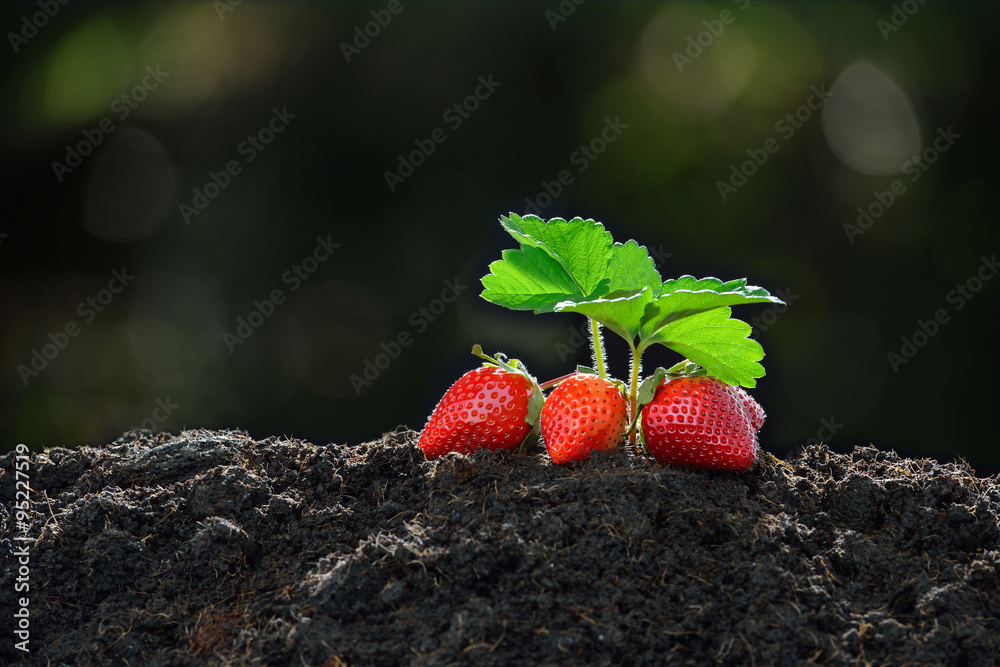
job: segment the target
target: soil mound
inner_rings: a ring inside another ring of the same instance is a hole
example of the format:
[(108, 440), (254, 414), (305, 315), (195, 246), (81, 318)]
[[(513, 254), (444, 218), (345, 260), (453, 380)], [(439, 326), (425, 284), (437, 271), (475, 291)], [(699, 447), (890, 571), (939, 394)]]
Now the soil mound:
[[(978, 478), (965, 464), (905, 459), (869, 446), (839, 455), (822, 446), (807, 447), (785, 462), (765, 454), (747, 473), (725, 474), (671, 468), (620, 452), (568, 468), (554, 466), (543, 453), (455, 455), (425, 462), (413, 431), (402, 429), (357, 446), (323, 445), (280, 437), (256, 441), (242, 433), (193, 430), (176, 435), (129, 432), (108, 446), (50, 450), (30, 457), (31, 511), (28, 543), (16, 541), (14, 453), (0, 457), (0, 609), (4, 609), (0, 663), (43, 665), (442, 665), (683, 665), (1000, 665), (1000, 478)], [(12, 613), (22, 596), (30, 597), (30, 655), (14, 649)], [(27, 543), (30, 554), (30, 593), (15, 593), (19, 549)]]

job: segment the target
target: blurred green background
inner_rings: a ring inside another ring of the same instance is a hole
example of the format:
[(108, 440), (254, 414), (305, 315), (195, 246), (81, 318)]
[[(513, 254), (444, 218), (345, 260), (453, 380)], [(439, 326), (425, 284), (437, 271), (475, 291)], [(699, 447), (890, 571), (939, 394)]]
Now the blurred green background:
[[(0, 231), (0, 447), (98, 444), (130, 428), (233, 427), (258, 435), (293, 435), (321, 442), (362, 442), (404, 423), (418, 430), (449, 383), (478, 362), (467, 353), (474, 342), (521, 358), (541, 381), (564, 373), (590, 356), (577, 342), (580, 316), (508, 312), (481, 300), (479, 278), (513, 241), (500, 230), (498, 215), (539, 207), (544, 217), (581, 215), (602, 221), (620, 241), (633, 238), (653, 249), (663, 276), (747, 277), (790, 301), (783, 313), (747, 306), (733, 314), (756, 322), (767, 374), (753, 392), (769, 413), (761, 444), (779, 456), (815, 437), (840, 450), (867, 443), (913, 456), (966, 457), (981, 474), (1000, 471), (997, 281), (988, 262), (998, 251), (998, 76), (996, 3), (601, 3), (248, 3), (61, 4), (44, 1), (3, 5), (3, 212)], [(611, 371), (626, 376), (625, 346), (609, 341)], [(646, 369), (678, 360), (665, 348), (646, 355)], [(912, 359), (893, 365), (888, 355), (904, 353), (902, 336), (915, 342)], [(404, 332), (412, 343), (378, 358)]]

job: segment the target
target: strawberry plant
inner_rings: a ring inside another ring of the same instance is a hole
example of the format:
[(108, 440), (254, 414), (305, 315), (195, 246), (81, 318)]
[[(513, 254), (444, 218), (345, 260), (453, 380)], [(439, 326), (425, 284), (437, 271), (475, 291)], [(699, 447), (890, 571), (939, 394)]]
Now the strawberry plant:
[[(602, 224), (592, 220), (555, 218), (545, 221), (534, 215), (519, 216), (512, 213), (499, 219), (502, 226), (520, 245), (504, 251), (482, 279), (484, 300), (507, 308), (544, 313), (573, 311), (589, 319), (594, 369), (578, 368), (579, 372), (537, 386), (521, 365), (519, 372), (537, 388), (556, 387), (541, 410), (541, 432), (554, 462), (560, 463), (587, 458), (594, 449), (614, 449), (626, 433), (632, 441), (639, 430), (651, 455), (673, 463), (733, 469), (746, 467), (755, 455), (755, 433), (764, 419), (763, 409), (740, 387), (752, 388), (763, 374), (761, 345), (749, 337), (751, 326), (732, 317), (731, 306), (783, 302), (760, 287), (748, 285), (746, 279), (726, 281), (688, 276), (663, 280), (647, 250), (635, 241), (616, 242)], [(686, 387), (722, 392), (727, 401), (727, 419), (742, 420), (738, 438), (725, 440), (720, 449), (707, 446), (696, 460), (657, 452), (679, 452), (695, 438), (700, 446), (715, 444), (715, 428), (728, 432), (736, 427), (724, 420), (716, 422), (711, 403), (690, 402), (663, 407), (662, 384), (688, 378)], [(624, 338), (632, 355), (627, 384), (609, 378), (601, 337), (604, 329)], [(640, 385), (641, 360), (645, 352), (657, 344), (677, 352), (683, 359), (668, 371), (660, 368)], [(710, 417), (711, 425), (700, 431), (672, 417), (675, 409)], [(438, 424), (439, 405), (424, 431)], [(489, 445), (480, 438), (460, 451)], [(648, 422), (645, 429), (636, 429), (641, 417)], [(514, 422), (526, 419), (518, 409)], [(494, 417), (505, 413), (495, 405)], [(669, 439), (681, 433), (680, 443)]]
[(630, 348), (629, 401), (633, 420), (636, 414), (641, 356), (653, 345), (664, 345), (724, 383), (752, 388), (765, 371), (759, 362), (764, 355), (761, 345), (749, 337), (751, 326), (731, 317), (731, 306), (758, 303), (784, 303), (762, 288), (748, 285), (746, 279), (727, 281), (689, 276), (663, 281), (646, 248), (631, 240), (624, 244), (616, 242), (600, 223), (592, 220), (555, 218), (546, 222), (537, 217), (511, 215), (501, 218), (501, 224), (520, 244), (520, 248), (503, 251), (501, 260), (490, 264), (490, 273), (482, 278), (484, 299), (507, 308), (540, 312), (576, 312), (590, 318), (594, 358), (599, 377), (606, 377), (599, 324), (623, 338)]

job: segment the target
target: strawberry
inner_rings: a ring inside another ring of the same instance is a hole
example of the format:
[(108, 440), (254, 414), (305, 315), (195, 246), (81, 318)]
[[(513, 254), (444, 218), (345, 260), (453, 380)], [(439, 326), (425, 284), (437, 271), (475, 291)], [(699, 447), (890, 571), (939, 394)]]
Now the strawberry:
[(541, 433), (550, 456), (557, 465), (588, 459), (593, 450), (612, 450), (619, 447), (628, 424), (628, 408), (624, 393), (612, 382), (589, 374), (577, 373), (561, 383), (550, 393), (541, 412)]
[(760, 430), (765, 419), (765, 412), (758, 402), (753, 398), (741, 387), (730, 385), (740, 399), (744, 411), (748, 417), (755, 432)]
[(646, 449), (656, 460), (681, 466), (719, 470), (742, 470), (751, 466), (755, 459), (757, 447), (755, 432), (757, 425), (763, 422), (763, 411), (757, 403), (744, 392), (713, 377), (701, 375), (672, 379), (666, 378), (659, 383), (652, 401), (642, 407), (642, 432)]
[(486, 357), (477, 344), (472, 352), (492, 362), (465, 374), (448, 389), (430, 416), (417, 442), (429, 460), (453, 452), (469, 454), (480, 448), (492, 450), (514, 450), (530, 442), (543, 400), (541, 390), (519, 361), (506, 362), (502, 355), (497, 355), (499, 360)]

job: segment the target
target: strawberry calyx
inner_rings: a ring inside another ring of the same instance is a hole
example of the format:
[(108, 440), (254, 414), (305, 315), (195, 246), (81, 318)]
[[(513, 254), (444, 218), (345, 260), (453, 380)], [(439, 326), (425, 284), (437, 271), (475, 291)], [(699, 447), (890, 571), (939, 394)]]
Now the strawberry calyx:
[(656, 390), (663, 379), (668, 378), (672, 380), (681, 378), (707, 375), (707, 371), (696, 364), (686, 359), (668, 369), (659, 366), (654, 373), (646, 378), (640, 383), (638, 391), (638, 402), (640, 407), (652, 401)]
[(540, 432), (539, 416), (544, 402), (544, 396), (542, 390), (537, 381), (527, 370), (526, 366), (518, 359), (509, 359), (505, 354), (498, 352), (492, 357), (484, 353), (480, 345), (476, 343), (472, 349), (472, 354), (484, 360), (483, 367), (497, 367), (509, 373), (522, 376), (530, 382), (532, 387), (528, 400), (527, 412), (524, 418), (525, 423), (533, 427), (519, 446), (517, 451), (522, 452), (528, 448), (538, 439)]
[(653, 401), (658, 387), (665, 378), (672, 380), (680, 378), (707, 375), (707, 371), (687, 358), (668, 369), (659, 366), (652, 375), (648, 376), (639, 384), (637, 392), (637, 403), (635, 413), (627, 433), (630, 437), (636, 431), (643, 406)]
[(546, 390), (553, 388), (565, 381), (579, 375), (592, 375), (608, 382), (627, 395), (627, 385), (618, 379), (601, 376), (600, 371), (583, 365), (578, 365), (575, 371), (540, 384), (539, 386)]

